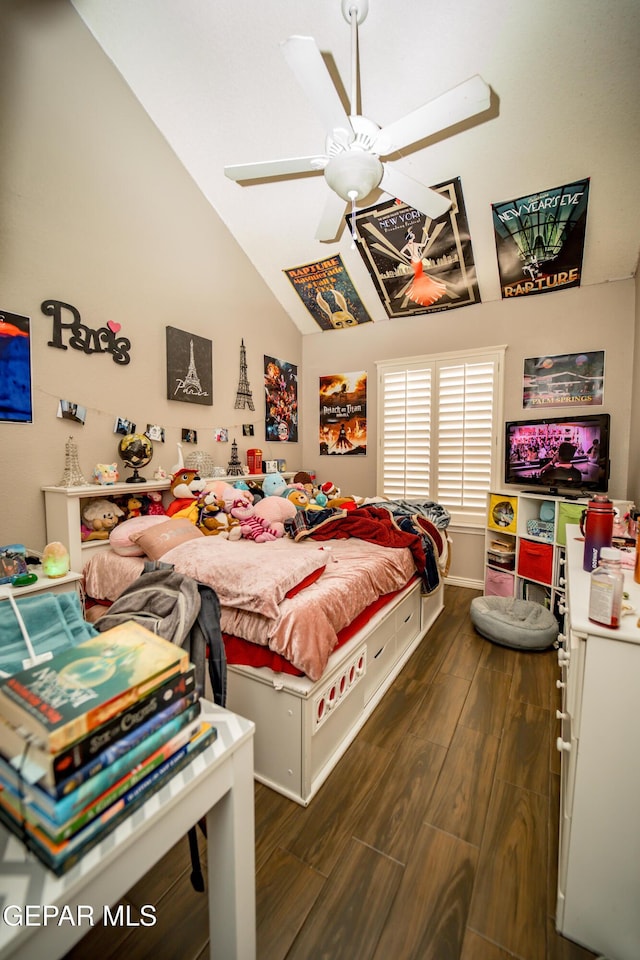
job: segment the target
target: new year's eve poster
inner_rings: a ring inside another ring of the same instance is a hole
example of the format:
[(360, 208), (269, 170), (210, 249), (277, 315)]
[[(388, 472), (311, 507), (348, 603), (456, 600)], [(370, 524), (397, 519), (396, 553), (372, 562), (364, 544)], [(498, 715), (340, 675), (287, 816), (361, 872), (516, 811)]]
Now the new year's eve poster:
[(513, 200), (492, 204), (493, 216), (502, 298), (514, 298), (541, 294), (580, 285), (590, 183), (589, 178)]
[(32, 396), (30, 318), (0, 310), (0, 421), (28, 423), (32, 422)]
[(367, 375), (365, 371), (353, 373), (343, 373), (319, 378), (320, 415), (319, 420), (320, 455), (338, 455), (349, 456), (366, 454), (367, 440), (367, 413), (366, 409)]
[(340, 253), (332, 257), (283, 271), (290, 281), (311, 315), (322, 330), (341, 329), (372, 321), (357, 293), (340, 255)]
[[(397, 200), (389, 200), (356, 212), (355, 223), (358, 235), (357, 247), (371, 275), (387, 314), (391, 318), (437, 312), (479, 303), (480, 297), (460, 178), (431, 188), (451, 199), (451, 209), (436, 220), (432, 220), (419, 211)], [(354, 218), (348, 214), (347, 221), (352, 224)]]
[(265, 355), (264, 360), (265, 416), (265, 437), (267, 441), (298, 442), (298, 397), (297, 366)]

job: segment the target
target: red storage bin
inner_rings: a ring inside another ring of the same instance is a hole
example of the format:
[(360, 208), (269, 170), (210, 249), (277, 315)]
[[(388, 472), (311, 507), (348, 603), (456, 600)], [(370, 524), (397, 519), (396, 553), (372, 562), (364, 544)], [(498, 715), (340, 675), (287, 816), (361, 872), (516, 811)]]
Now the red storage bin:
[(487, 568), (485, 575), (485, 595), (492, 596), (513, 597), (514, 593), (514, 574)]
[(553, 545), (521, 539), (519, 547), (517, 570), (519, 576), (547, 584), (551, 584), (553, 568)]

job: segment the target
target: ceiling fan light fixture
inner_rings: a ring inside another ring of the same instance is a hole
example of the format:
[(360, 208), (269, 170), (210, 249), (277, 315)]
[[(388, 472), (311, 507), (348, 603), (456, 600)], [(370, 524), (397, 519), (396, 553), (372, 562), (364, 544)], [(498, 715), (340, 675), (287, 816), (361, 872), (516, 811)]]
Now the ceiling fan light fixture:
[(374, 154), (358, 151), (347, 151), (330, 159), (324, 171), (325, 178), (332, 190), (345, 200), (362, 199), (367, 196), (380, 184), (384, 170), (381, 161)]

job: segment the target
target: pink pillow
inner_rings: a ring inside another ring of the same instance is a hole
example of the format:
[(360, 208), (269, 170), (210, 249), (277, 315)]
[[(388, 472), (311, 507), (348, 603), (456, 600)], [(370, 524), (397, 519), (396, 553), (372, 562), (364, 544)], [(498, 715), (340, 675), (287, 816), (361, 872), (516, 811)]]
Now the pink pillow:
[(171, 549), (188, 541), (201, 538), (205, 536), (189, 519), (180, 517), (181, 518), (158, 518), (164, 522), (132, 535), (131, 540), (138, 545), (146, 556), (153, 560), (158, 560)]
[(167, 516), (157, 515), (145, 515), (129, 519), (116, 526), (111, 532), (109, 538), (110, 547), (117, 554), (123, 556), (144, 556), (144, 550), (132, 539), (133, 535), (143, 532), (149, 528), (167, 520)]

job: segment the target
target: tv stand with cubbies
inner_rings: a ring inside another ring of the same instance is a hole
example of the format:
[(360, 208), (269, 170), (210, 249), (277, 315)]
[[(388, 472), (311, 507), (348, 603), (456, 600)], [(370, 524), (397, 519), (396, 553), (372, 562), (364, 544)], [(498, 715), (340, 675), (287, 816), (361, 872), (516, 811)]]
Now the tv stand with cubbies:
[(542, 603), (560, 617), (565, 602), (565, 557), (567, 524), (578, 524), (588, 502), (587, 498), (569, 499), (565, 496), (536, 492), (524, 491), (516, 494), (496, 492), (488, 493), (485, 538), (484, 594), (533, 600)]

